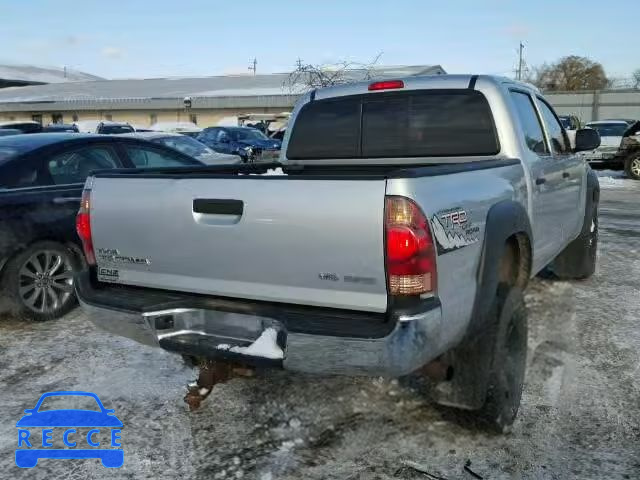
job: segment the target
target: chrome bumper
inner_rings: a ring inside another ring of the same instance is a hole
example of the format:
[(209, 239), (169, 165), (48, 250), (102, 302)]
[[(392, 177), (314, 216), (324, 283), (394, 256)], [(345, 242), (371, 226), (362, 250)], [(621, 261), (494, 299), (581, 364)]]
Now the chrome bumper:
[[(278, 343), (283, 351), (283, 359), (278, 362), (283, 368), (294, 371), (324, 374), (369, 375), (395, 377), (407, 374), (419, 368), (443, 353), (446, 345), (441, 337), (442, 318), (440, 305), (436, 304), (429, 310), (409, 316), (400, 316), (395, 326), (388, 335), (378, 338), (360, 338), (287, 332), (277, 319), (213, 310), (181, 308), (142, 313), (132, 313), (88, 304), (80, 299), (83, 308), (91, 321), (101, 328), (117, 335), (127, 337), (147, 345), (157, 346), (176, 353), (213, 358), (229, 358), (227, 350), (221, 349), (218, 345), (245, 346), (251, 344), (269, 327), (278, 330)], [(236, 354), (232, 360), (250, 363), (261, 358)]]

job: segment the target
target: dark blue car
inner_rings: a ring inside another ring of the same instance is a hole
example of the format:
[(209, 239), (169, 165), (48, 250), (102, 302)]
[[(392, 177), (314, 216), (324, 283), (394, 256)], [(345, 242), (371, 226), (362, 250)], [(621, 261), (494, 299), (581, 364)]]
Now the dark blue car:
[(205, 129), (198, 135), (197, 139), (217, 152), (240, 155), (245, 162), (250, 161), (275, 161), (279, 157), (281, 146), (281, 141), (270, 138), (260, 131), (256, 129), (248, 127), (210, 127)]
[(41, 133), (30, 135), (15, 135), (0, 137), (0, 296), (8, 298), (10, 311), (37, 320), (47, 320), (60, 317), (70, 311), (75, 305), (73, 282), (73, 265), (83, 260), (82, 251), (76, 231), (76, 218), (85, 181), (91, 171), (111, 168), (166, 167), (202, 165), (201, 161), (166, 146), (151, 143), (141, 139), (110, 135), (90, 135), (75, 133)]
[[(73, 459), (99, 458), (105, 467), (116, 468), (121, 466), (124, 460), (123, 451), (120, 441), (120, 430), (123, 424), (114, 414), (114, 410), (105, 408), (96, 394), (90, 392), (74, 391), (48, 392), (42, 395), (34, 408), (25, 410), (26, 415), (17, 422), (18, 432), (18, 448), (15, 453), (16, 465), (22, 468), (33, 468), (40, 458)], [(81, 408), (50, 408), (61, 402), (80, 404)], [(101, 429), (110, 431), (110, 442), (99, 442), (98, 437), (101, 433)], [(68, 448), (54, 448), (54, 442), (61, 439)], [(85, 435), (78, 432), (78, 428), (84, 429), (91, 428)], [(88, 448), (83, 448), (85, 443)]]

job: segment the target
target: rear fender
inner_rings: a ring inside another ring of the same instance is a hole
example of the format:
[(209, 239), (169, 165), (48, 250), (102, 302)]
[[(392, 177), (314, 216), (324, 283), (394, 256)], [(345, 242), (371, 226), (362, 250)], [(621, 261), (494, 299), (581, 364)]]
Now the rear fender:
[(453, 378), (451, 382), (444, 382), (436, 391), (437, 401), (442, 404), (472, 410), (480, 408), (485, 402), (491, 368), (491, 361), (494, 347), (490, 321), (495, 319), (498, 295), (498, 286), (500, 275), (500, 262), (509, 238), (517, 234), (525, 235), (531, 244), (531, 228), (527, 212), (521, 204), (511, 200), (504, 200), (492, 206), (487, 215), (485, 234), (482, 256), (477, 276), (478, 285), (471, 318), (466, 334), (461, 343), (444, 355), (443, 359), (444, 363), (453, 367)]
[(498, 285), (500, 260), (503, 254), (507, 240), (512, 236), (518, 234), (525, 234), (531, 246), (532, 233), (528, 215), (525, 209), (521, 204), (511, 200), (504, 200), (492, 206), (487, 215), (485, 234), (482, 256), (477, 277), (478, 285), (475, 296), (472, 317), (467, 330), (467, 335), (475, 333), (482, 327), (495, 299)]

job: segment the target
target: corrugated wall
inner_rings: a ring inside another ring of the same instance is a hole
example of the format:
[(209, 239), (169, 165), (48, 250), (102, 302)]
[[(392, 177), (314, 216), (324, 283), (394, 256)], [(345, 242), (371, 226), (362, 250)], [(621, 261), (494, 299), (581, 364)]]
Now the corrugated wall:
[(626, 90), (624, 91), (607, 91), (575, 92), (548, 92), (544, 94), (559, 114), (574, 114), (583, 122), (615, 118), (640, 119), (640, 90)]

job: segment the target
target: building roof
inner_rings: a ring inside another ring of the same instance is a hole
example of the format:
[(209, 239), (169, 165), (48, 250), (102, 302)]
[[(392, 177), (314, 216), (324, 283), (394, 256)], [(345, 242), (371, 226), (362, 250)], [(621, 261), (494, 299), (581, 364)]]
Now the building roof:
[(0, 80), (16, 83), (31, 84), (39, 84), (60, 83), (97, 80), (104, 80), (100, 77), (67, 68), (49, 68), (26, 65), (0, 65)]
[[(43, 85), (0, 89), (0, 111), (56, 110), (121, 109), (182, 108), (185, 97), (190, 97), (194, 108), (292, 107), (299, 93), (287, 85), (289, 73), (277, 73), (264, 75), (236, 75), (205, 77), (177, 77), (142, 79), (104, 80)], [(417, 75), (445, 74), (441, 66), (414, 66), (376, 67), (371, 76), (375, 78), (399, 77)], [(345, 76), (355, 81), (364, 79), (367, 71), (356, 69), (348, 71)]]

